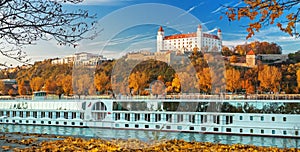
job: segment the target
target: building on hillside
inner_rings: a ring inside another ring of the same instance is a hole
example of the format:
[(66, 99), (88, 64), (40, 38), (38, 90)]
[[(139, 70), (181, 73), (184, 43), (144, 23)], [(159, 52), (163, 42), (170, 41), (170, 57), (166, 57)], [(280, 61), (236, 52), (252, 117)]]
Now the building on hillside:
[(157, 33), (157, 52), (159, 52), (163, 50), (167, 50), (180, 51), (181, 53), (194, 51), (193, 50), (195, 49), (200, 50), (204, 52), (216, 52), (221, 50), (222, 48), (222, 33), (220, 29), (218, 30), (217, 35), (210, 34), (206, 33), (203, 32), (202, 27), (203, 26), (199, 25), (196, 32), (192, 33), (182, 34), (178, 34), (166, 36), (164, 35), (164, 31), (162, 27), (160, 26)]
[(82, 53), (75, 53), (77, 54), (67, 56), (63, 58), (60, 58), (52, 59), (51, 63), (54, 64), (73, 64), (75, 63), (80, 65), (84, 65), (93, 66), (98, 64), (102, 62), (103, 61), (108, 60), (103, 56), (85, 52), (80, 52)]
[(270, 64), (268, 65), (280, 64), (284, 63), (288, 61), (288, 55), (284, 54), (255, 54), (253, 50), (250, 50), (246, 55), (246, 63), (229, 63), (234, 66), (239, 66), (253, 68), (257, 66), (258, 61), (263, 64)]

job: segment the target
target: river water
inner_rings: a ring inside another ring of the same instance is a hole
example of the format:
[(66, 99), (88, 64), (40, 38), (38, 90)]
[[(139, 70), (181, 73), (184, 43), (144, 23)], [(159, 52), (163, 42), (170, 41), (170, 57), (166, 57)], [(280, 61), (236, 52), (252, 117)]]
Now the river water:
[(63, 127), (55, 126), (41, 126), (9, 124), (0, 124), (0, 132), (11, 132), (32, 133), (47, 134), (64, 135), (71, 136), (90, 137), (108, 139), (125, 139), (134, 138), (139, 139), (143, 141), (148, 141), (168, 139), (182, 139), (186, 141), (190, 141), (209, 142), (227, 144), (234, 144), (238, 143), (243, 144), (249, 144), (259, 146), (270, 146), (283, 148), (287, 147), (288, 148), (294, 147), (299, 148), (300, 146), (300, 139), (290, 138), (278, 138), (255, 136), (245, 136), (229, 135), (207, 134), (195, 133), (173, 132), (159, 132), (153, 131), (131, 130), (121, 130), (111, 129), (89, 128)]

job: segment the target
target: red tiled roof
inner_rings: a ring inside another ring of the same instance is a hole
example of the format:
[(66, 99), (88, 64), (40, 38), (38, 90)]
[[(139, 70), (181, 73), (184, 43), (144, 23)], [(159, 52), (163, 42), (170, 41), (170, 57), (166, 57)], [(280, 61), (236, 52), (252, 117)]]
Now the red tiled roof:
[(254, 51), (252, 50), (251, 50), (246, 54), (249, 55), (255, 55)]
[(164, 37), (164, 40), (177, 39), (181, 38), (185, 38), (196, 37), (196, 33), (191, 33), (187, 34), (178, 34), (167, 36)]
[(162, 27), (163, 26), (160, 26), (158, 31), (162, 31), (163, 32), (164, 31)]
[(219, 41), (219, 37), (215, 35), (209, 34), (204, 33), (203, 36), (209, 38), (218, 39)]
[[(195, 33), (190, 33), (188, 34), (178, 34), (167, 36), (164, 37), (164, 40), (169, 40), (173, 39), (186, 38), (195, 37), (198, 35)], [(219, 41), (219, 37), (215, 35), (209, 34), (204, 33), (203, 36), (207, 38), (218, 39)]]

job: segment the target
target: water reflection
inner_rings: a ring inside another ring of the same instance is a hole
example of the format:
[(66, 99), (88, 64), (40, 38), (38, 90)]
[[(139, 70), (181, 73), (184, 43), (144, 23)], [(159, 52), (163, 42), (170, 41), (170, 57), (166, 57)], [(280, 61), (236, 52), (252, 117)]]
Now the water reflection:
[(168, 139), (182, 139), (188, 141), (193, 141), (210, 142), (228, 144), (234, 144), (238, 143), (245, 144), (250, 144), (260, 146), (271, 146), (284, 148), (285, 147), (300, 147), (300, 139), (286, 138), (256, 137), (258, 136), (241, 136), (229, 135), (207, 134), (194, 133), (174, 132), (164, 132), (129, 130), (116, 130), (112, 129), (88, 128), (59, 127), (57, 126), (42, 126), (20, 125), (14, 125), (0, 124), (0, 132), (15, 132), (32, 133), (47, 134), (66, 135), (75, 136), (90, 137), (94, 137), (106, 139), (118, 138), (122, 139), (135, 138), (145, 141), (161, 140)]

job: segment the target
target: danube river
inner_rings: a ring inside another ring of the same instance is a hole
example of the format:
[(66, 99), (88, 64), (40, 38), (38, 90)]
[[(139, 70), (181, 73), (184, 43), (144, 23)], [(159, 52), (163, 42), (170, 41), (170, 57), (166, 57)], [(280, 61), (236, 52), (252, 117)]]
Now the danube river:
[(186, 141), (191, 141), (208, 142), (228, 144), (234, 144), (238, 143), (245, 144), (249, 144), (259, 146), (268, 146), (283, 148), (287, 147), (289, 148), (293, 147), (300, 148), (300, 139), (288, 138), (278, 138), (255, 136), (244, 136), (228, 135), (206, 134), (195, 133), (173, 132), (164, 132), (129, 130), (101, 129), (97, 128), (78, 128), (70, 127), (48, 126), (39, 126), (25, 125), (21, 125), (13, 124), (15, 125), (0, 124), (0, 132), (16, 132), (27, 133), (50, 134), (83, 137), (88, 137), (107, 139), (114, 139), (118, 138), (123, 139), (135, 138), (144, 141), (148, 141), (168, 139), (182, 139)]

